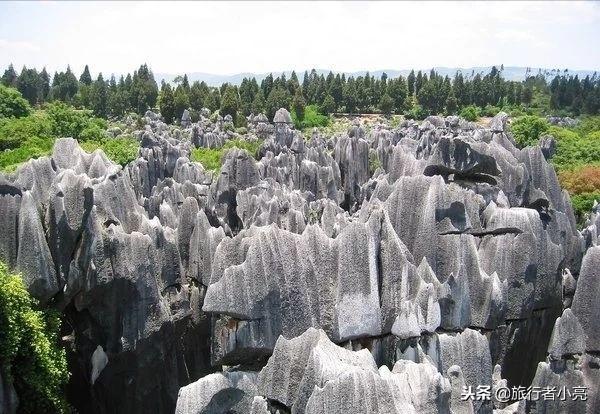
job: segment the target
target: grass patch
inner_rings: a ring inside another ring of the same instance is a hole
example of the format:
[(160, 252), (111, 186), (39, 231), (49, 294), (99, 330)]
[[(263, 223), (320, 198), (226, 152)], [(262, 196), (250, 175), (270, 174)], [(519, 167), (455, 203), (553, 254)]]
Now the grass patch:
[(8, 173), (13, 172), (17, 169), (19, 165), (31, 159), (34, 159), (51, 154), (54, 142), (54, 138), (45, 138), (33, 137), (26, 140), (21, 146), (14, 149), (7, 150), (0, 152), (0, 171)]
[(220, 148), (196, 148), (192, 150), (191, 159), (192, 161), (201, 163), (205, 169), (216, 172), (219, 171), (222, 165), (223, 159), (229, 149), (236, 147), (235, 148), (243, 149), (250, 153), (253, 157), (257, 158), (258, 149), (262, 143), (262, 140), (254, 141), (248, 141), (240, 139), (236, 139), (234, 140), (229, 140)]
[(329, 116), (324, 115), (319, 112), (317, 105), (306, 105), (303, 119), (299, 119), (296, 114), (294, 110), (292, 110), (291, 115), (295, 128), (301, 130), (315, 128), (326, 127), (330, 124), (330, 120)]
[(139, 142), (132, 137), (126, 136), (109, 139), (104, 139), (100, 141), (85, 141), (80, 143), (80, 146), (87, 152), (91, 153), (97, 149), (101, 149), (107, 156), (110, 159), (114, 162), (122, 166), (126, 165), (137, 158), (140, 145)]

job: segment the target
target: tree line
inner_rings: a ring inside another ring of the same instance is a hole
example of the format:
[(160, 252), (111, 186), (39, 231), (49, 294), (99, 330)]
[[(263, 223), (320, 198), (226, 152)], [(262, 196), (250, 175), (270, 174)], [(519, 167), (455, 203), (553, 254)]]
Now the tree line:
[(87, 64), (78, 79), (69, 67), (63, 72), (56, 72), (51, 79), (45, 68), (40, 71), (24, 67), (18, 75), (12, 64), (5, 70), (1, 80), (4, 85), (16, 88), (31, 105), (40, 105), (47, 101), (58, 100), (79, 107), (91, 109), (95, 115), (102, 117), (120, 117), (131, 112), (142, 114), (148, 109), (158, 108), (167, 122), (172, 122), (180, 118), (185, 109), (190, 109), (193, 119), (205, 107), (212, 111), (219, 110), (221, 115), (230, 115), (242, 124), (248, 114), (266, 113), (270, 119), (279, 107), (289, 108), (301, 119), (306, 105), (312, 105), (325, 115), (332, 113), (402, 113), (418, 111), (424, 114), (452, 114), (468, 106), (502, 108), (518, 106), (537, 107), (549, 112), (573, 115), (600, 113), (600, 77), (595, 74), (584, 79), (564, 73), (559, 73), (548, 83), (545, 74), (528, 75), (524, 81), (505, 80), (502, 75), (503, 67), (493, 67), (488, 74), (476, 73), (464, 74), (458, 71), (453, 78), (435, 72), (412, 71), (405, 77), (389, 78), (384, 72), (379, 78), (369, 74), (354, 77), (330, 72), (326, 75), (313, 70), (304, 72), (301, 81), (294, 71), (288, 78), (284, 73), (276, 77), (269, 73), (260, 83), (254, 78), (244, 78), (239, 86), (226, 83), (218, 87), (210, 87), (204, 82), (189, 82), (187, 75), (179, 76), (171, 83), (161, 82), (160, 88), (146, 63), (131, 74), (105, 79), (101, 73), (93, 80)]

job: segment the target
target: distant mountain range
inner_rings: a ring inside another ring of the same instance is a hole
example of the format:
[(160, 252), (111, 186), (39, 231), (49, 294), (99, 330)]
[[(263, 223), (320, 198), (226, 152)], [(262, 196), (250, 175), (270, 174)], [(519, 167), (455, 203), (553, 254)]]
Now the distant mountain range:
[[(192, 82), (197, 80), (206, 82), (210, 86), (218, 86), (226, 82), (235, 85), (239, 85), (244, 78), (250, 78), (255, 77), (259, 83), (271, 72), (274, 76), (278, 76), (283, 73), (289, 78), (292, 71), (287, 71), (279, 72), (278, 71), (263, 73), (241, 73), (230, 75), (221, 75), (199, 72), (193, 72), (187, 74), (189, 81)], [(531, 75), (535, 75), (540, 72), (544, 74), (547, 78), (551, 78), (560, 73), (567, 73), (573, 75), (577, 75), (581, 78), (588, 75), (592, 76), (596, 71), (592, 70), (573, 70), (541, 68), (509, 67), (505, 66), (502, 74), (505, 79), (510, 80), (520, 81), (525, 79), (527, 72)], [(446, 75), (453, 77), (456, 72), (460, 71), (466, 76), (471, 76), (477, 73), (487, 74), (491, 70), (492, 66), (487, 66), (483, 67), (456, 68), (446, 67), (434, 67), (435, 71), (444, 76)], [(387, 69), (370, 71), (369, 72), (372, 76), (379, 77), (385, 72), (390, 79), (401, 75), (406, 77), (410, 72), (410, 69), (399, 70)], [(155, 77), (159, 83), (163, 80), (171, 83), (179, 74), (159, 73), (155, 73)], [(342, 72), (347, 76), (359, 76), (363, 75), (368, 71), (360, 71), (356, 72)], [(326, 75), (331, 71), (326, 69), (316, 69), (317, 73)], [(301, 83), (304, 70), (296, 72)], [(430, 68), (421, 71), (429, 74)], [(332, 71), (335, 75), (339, 72)]]

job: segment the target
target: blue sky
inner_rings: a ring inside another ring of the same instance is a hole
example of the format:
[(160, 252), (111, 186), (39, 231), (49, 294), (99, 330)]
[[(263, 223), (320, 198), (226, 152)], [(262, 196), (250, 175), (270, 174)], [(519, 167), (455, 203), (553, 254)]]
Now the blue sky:
[(344, 71), (385, 69), (428, 68), (434, 66), (460, 67), (483, 66), (502, 63), (506, 66), (521, 66), (600, 70), (600, 3), (588, 2), (455, 2), (397, 3), (385, 2), (313, 3), (239, 2), (223, 3), (193, 2), (175, 3), (47, 2), (0, 2), (0, 69), (13, 62), (19, 70), (23, 65), (38, 67), (47, 66), (49, 70), (64, 69), (68, 63), (78, 73), (87, 62), (94, 73), (121, 73), (131, 71), (146, 61), (154, 71), (171, 73), (202, 72), (221, 74), (278, 71), (291, 69), (302, 70), (314, 67)]

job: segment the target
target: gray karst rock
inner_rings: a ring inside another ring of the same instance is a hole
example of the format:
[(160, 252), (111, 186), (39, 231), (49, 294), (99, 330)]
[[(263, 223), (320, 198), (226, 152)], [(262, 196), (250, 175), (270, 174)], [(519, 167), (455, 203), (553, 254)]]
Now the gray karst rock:
[(180, 389), (175, 414), (194, 414), (223, 413), (227, 412), (234, 413), (249, 413), (255, 409), (254, 396), (256, 392), (256, 373), (239, 371), (215, 373), (202, 378), (195, 382)]
[(565, 309), (561, 317), (557, 318), (548, 350), (550, 357), (557, 360), (567, 356), (584, 353), (586, 340), (586, 335), (577, 318), (573, 314), (571, 309)]
[(596, 317), (600, 311), (600, 303), (597, 299), (597, 293), (600, 286), (600, 246), (596, 246), (589, 249), (584, 257), (571, 308), (572, 313), (580, 323), (586, 338), (585, 341), (585, 350), (588, 352), (600, 352), (600, 319)]
[(192, 123), (190, 114), (188, 110), (186, 109), (185, 109), (181, 117), (181, 126), (184, 128), (186, 128), (190, 126), (191, 124)]
[[(231, 119), (218, 117), (203, 109), (196, 123), (188, 114), (179, 127), (165, 125), (158, 113), (146, 112), (139, 130), (131, 119), (118, 134), (130, 134), (141, 142), (137, 158), (123, 167), (112, 162), (100, 149), (88, 155), (73, 138), (57, 139), (51, 156), (28, 161), (11, 174), (0, 174), (0, 259), (22, 276), (32, 296), (62, 312), (72, 378), (66, 394), (77, 412), (176, 413), (479, 413), (527, 411), (597, 413), (600, 409), (600, 377), (598, 307), (600, 213), (597, 206), (579, 232), (568, 194), (561, 189), (552, 164), (553, 142), (543, 139), (540, 146), (518, 149), (507, 129), (507, 114), (499, 113), (486, 128), (457, 117), (432, 116), (421, 122), (406, 120), (393, 127), (386, 121), (352, 121), (347, 131), (331, 135), (315, 130), (306, 137), (294, 128), (289, 111), (280, 109), (271, 123), (264, 114), (249, 115), (247, 132), (232, 132)], [(587, 386), (589, 400), (565, 402), (473, 401), (460, 398), (464, 386)], [(256, 155), (236, 148), (224, 151), (220, 170), (210, 171), (191, 159), (194, 147), (220, 149), (233, 138), (257, 144)], [(0, 408), (14, 413), (19, 396), (7, 376), (0, 378)]]

